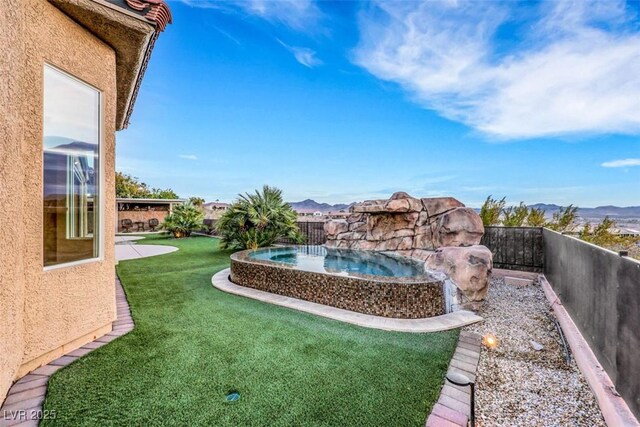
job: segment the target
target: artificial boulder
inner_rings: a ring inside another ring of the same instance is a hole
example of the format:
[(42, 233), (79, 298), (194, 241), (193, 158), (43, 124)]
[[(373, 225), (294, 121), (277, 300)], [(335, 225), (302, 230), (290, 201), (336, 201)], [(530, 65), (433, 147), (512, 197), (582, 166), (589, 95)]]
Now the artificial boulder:
[(484, 227), (481, 218), (473, 209), (464, 207), (457, 207), (450, 211), (443, 213), (439, 218), (436, 224), (435, 231), (436, 247), (461, 246), (470, 246), (479, 244), (484, 233)]
[(459, 207), (464, 207), (465, 205), (456, 199), (452, 197), (439, 197), (437, 198), (422, 198), (421, 200), (424, 210), (428, 216), (432, 218)]
[[(370, 242), (377, 242), (374, 247), (381, 251), (394, 246), (402, 238), (401, 248), (409, 247), (405, 250), (434, 250), (440, 247), (453, 246), (471, 246), (479, 244), (484, 231), (481, 219), (473, 209), (464, 207), (462, 203), (451, 197), (417, 199), (404, 192), (396, 192), (389, 200), (371, 200), (356, 204), (351, 207), (351, 213), (346, 220), (331, 220), (325, 223), (325, 230), (328, 240), (364, 240)], [(409, 245), (406, 237), (412, 237), (412, 241)]]
[(484, 246), (478, 245), (464, 247), (442, 247), (436, 250), (432, 255), (428, 257), (425, 263), (425, 268), (429, 270), (439, 271), (444, 273), (449, 276), (459, 290), (468, 301), (481, 301), (485, 299), (488, 289), (492, 268), (492, 254), (490, 250)]
[(435, 270), (448, 274), (460, 291), (468, 300), (477, 301), (484, 298), (489, 282), (491, 267), (491, 252), (485, 247), (479, 245), (484, 229), (481, 219), (473, 209), (467, 207), (455, 198), (447, 197), (417, 199), (404, 192), (397, 192), (389, 199), (371, 200), (356, 204), (350, 208), (351, 214), (344, 220), (331, 220), (324, 224), (327, 237), (326, 245), (330, 247), (377, 251), (389, 251), (423, 261)]
[[(419, 215), (417, 212), (405, 213), (383, 213), (375, 215), (369, 215), (367, 218), (367, 233), (366, 240), (373, 241), (389, 240), (398, 237), (405, 237), (409, 235), (414, 236), (413, 230)], [(401, 230), (409, 230), (410, 234), (407, 231), (401, 232)]]
[(332, 220), (324, 223), (324, 228), (327, 238), (331, 240), (336, 239), (339, 234), (347, 232), (349, 228), (347, 221), (343, 220)]

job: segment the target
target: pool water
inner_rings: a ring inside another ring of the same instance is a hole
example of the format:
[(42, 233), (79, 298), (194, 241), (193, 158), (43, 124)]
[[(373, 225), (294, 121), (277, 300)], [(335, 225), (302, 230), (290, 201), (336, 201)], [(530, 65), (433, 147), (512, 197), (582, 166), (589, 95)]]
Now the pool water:
[(321, 273), (328, 273), (349, 276), (359, 276), (363, 275), (389, 277), (419, 277), (424, 276), (424, 269), (421, 264), (411, 259), (395, 255), (384, 254), (379, 252), (350, 250), (344, 249), (328, 249), (322, 246), (293, 246), (291, 247), (258, 249), (250, 253), (248, 257), (250, 259), (280, 263), (303, 270)]

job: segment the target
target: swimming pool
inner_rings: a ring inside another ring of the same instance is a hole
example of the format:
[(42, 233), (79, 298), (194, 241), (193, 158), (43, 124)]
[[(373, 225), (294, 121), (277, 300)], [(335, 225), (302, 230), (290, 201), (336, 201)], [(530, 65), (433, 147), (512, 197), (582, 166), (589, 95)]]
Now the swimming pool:
[(269, 248), (252, 251), (248, 256), (249, 259), (267, 261), (284, 264), (296, 268), (308, 271), (358, 277), (376, 276), (389, 277), (419, 277), (424, 276), (424, 267), (419, 262), (405, 257), (377, 252), (342, 249), (330, 249), (320, 246), (297, 246), (295, 247)]
[(398, 318), (422, 318), (444, 314), (445, 306), (442, 279), (424, 270), (423, 264), (415, 260), (394, 254), (386, 254), (377, 252), (327, 248), (320, 246), (284, 246), (237, 252), (231, 256), (230, 280), (236, 284), (278, 294), (367, 314)]

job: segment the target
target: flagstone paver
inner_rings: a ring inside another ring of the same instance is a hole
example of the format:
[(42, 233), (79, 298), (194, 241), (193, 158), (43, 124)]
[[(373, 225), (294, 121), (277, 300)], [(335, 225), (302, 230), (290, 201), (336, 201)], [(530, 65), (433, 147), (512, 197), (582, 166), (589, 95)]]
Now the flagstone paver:
[(42, 408), (46, 395), (48, 380), (56, 371), (70, 364), (81, 357), (117, 338), (131, 331), (134, 326), (125, 293), (118, 278), (116, 276), (116, 285), (117, 319), (112, 323), (113, 331), (62, 356), (46, 365), (40, 367), (16, 381), (10, 389), (0, 409), (0, 427), (24, 427), (37, 426), (41, 418), (48, 415), (43, 413)]

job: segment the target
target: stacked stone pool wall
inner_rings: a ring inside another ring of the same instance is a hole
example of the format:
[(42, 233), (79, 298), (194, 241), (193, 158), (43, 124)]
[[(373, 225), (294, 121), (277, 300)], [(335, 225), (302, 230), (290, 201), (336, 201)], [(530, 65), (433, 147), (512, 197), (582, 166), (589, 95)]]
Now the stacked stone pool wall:
[(268, 292), (361, 313), (392, 318), (416, 319), (437, 316), (445, 313), (443, 282), (432, 278), (400, 278), (372, 276), (368, 277), (350, 277), (327, 273), (318, 273), (285, 266), (274, 262), (249, 260), (248, 256), (251, 251), (243, 251), (231, 255), (231, 265), (230, 280), (236, 284)]

